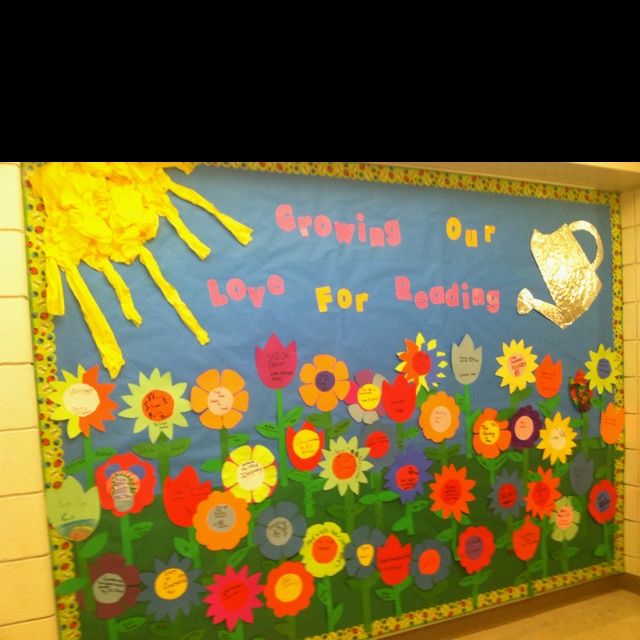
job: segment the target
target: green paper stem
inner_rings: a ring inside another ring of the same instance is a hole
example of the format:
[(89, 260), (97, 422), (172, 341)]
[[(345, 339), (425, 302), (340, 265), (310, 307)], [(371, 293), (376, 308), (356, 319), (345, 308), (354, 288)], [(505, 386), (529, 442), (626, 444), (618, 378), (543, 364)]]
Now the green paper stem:
[(401, 591), (397, 587), (399, 586), (395, 584), (392, 588), (394, 607), (395, 611), (395, 615), (398, 619), (403, 615), (403, 611), (401, 599)]
[(534, 595), (533, 592), (533, 582), (531, 568), (530, 569), (531, 560), (524, 563), (526, 564), (527, 578), (527, 595), (530, 597)]
[[(474, 579), (472, 585), (472, 592), (473, 608), (476, 609), (478, 608), (479, 586), (478, 580)], [(476, 575), (475, 573), (474, 578), (477, 578), (477, 573)]]
[(611, 540), (610, 536), (609, 523), (603, 523), (603, 541), (605, 546), (606, 552), (607, 562), (613, 562), (613, 557)]
[(120, 531), (122, 554), (125, 558), (125, 562), (128, 566), (133, 564), (133, 549), (131, 537), (130, 522), (129, 512), (123, 516), (119, 518), (120, 524)]
[(614, 445), (607, 445), (606, 450), (606, 460), (607, 476), (613, 483), (615, 471), (614, 448)]
[(542, 577), (547, 578), (549, 574), (549, 565), (548, 550), (547, 541), (548, 531), (547, 527), (543, 522), (541, 537), (541, 555), (543, 563), (542, 566)]
[(412, 502), (408, 500), (405, 506), (405, 515), (407, 519), (407, 534), (413, 536), (415, 533), (415, 531), (412, 508), (411, 510)]
[(160, 479), (160, 486), (163, 487), (165, 479), (170, 475), (170, 459), (168, 446), (170, 441), (165, 435), (164, 433), (161, 433), (157, 441), (158, 466)]
[(526, 489), (529, 477), (530, 465), (530, 447), (526, 447), (522, 452), (522, 476), (525, 489)]
[(581, 430), (581, 447), (586, 459), (588, 457), (589, 448), (587, 443), (589, 428), (589, 422), (588, 413), (586, 412), (581, 414), (582, 421)]
[(86, 577), (87, 583), (83, 589), (84, 593), (84, 607), (86, 612), (90, 613), (95, 610), (95, 604), (88, 566), (88, 560), (85, 558), (79, 557), (79, 577)]
[(328, 630), (333, 632), (334, 628), (332, 617), (333, 619), (333, 597), (331, 583), (330, 579), (327, 575), (322, 579), (326, 589), (326, 606), (328, 625)]
[(372, 627), (371, 595), (371, 585), (368, 579), (362, 583), (361, 596), (363, 624), (366, 633), (371, 635)]
[(282, 487), (288, 487), (288, 472), (289, 468), (286, 447), (286, 438), (284, 421), (283, 398), (281, 389), (275, 389), (276, 401), (276, 409), (278, 432), (279, 465), (280, 467), (279, 482)]
[(296, 617), (290, 615), (287, 616), (288, 630), (288, 636), (290, 640), (296, 640), (297, 635), (296, 626)]
[(465, 416), (466, 434), (466, 455), (467, 459), (472, 459), (474, 451), (472, 443), (473, 433), (473, 425), (471, 419), (471, 408), (470, 389), (470, 385), (466, 384), (464, 386), (464, 406), (469, 407), (469, 412), (464, 412)]
[(238, 620), (236, 627), (233, 632), (234, 640), (244, 640), (244, 624), (242, 620)]
[(354, 506), (354, 498), (353, 493), (348, 487), (344, 496), (345, 518), (345, 529), (347, 533), (351, 533), (353, 530), (355, 525)]
[(91, 428), (90, 427), (88, 435), (83, 438), (83, 456), (84, 460), (86, 489), (90, 489), (95, 485), (94, 472), (95, 455), (94, 453)]
[(220, 459), (221, 469), (229, 455), (228, 430), (224, 428), (219, 430)]
[(396, 441), (397, 447), (399, 451), (404, 451), (404, 441), (405, 437), (404, 426), (405, 422), (397, 422), (396, 425)]
[(569, 570), (567, 551), (568, 544), (566, 539), (563, 539), (561, 545), (562, 543), (561, 557), (562, 565), (562, 569), (563, 573), (567, 573)]
[(457, 521), (452, 515), (451, 520), (451, 548), (453, 557), (455, 560), (459, 560), (459, 556), (457, 550)]
[[(383, 530), (384, 526), (383, 521), (384, 514), (382, 501), (379, 500), (374, 503), (374, 514), (375, 524), (378, 529)], [(374, 493), (379, 494), (382, 490), (382, 471), (377, 471), (372, 474), (372, 485)]]
[(108, 640), (118, 640), (119, 636), (117, 626), (117, 618), (111, 618), (107, 620), (107, 624)]
[(200, 546), (196, 539), (196, 532), (194, 527), (191, 526), (187, 528), (188, 539), (191, 547), (195, 552), (192, 558), (193, 569), (201, 569), (201, 557)]

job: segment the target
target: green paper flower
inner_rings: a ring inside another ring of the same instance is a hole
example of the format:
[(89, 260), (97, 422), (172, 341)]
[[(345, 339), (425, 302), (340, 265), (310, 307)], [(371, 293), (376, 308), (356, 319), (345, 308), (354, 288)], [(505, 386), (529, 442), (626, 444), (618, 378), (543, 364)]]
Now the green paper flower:
[(72, 476), (67, 476), (59, 489), (46, 489), (45, 496), (48, 520), (59, 535), (67, 540), (78, 542), (86, 539), (96, 530), (100, 517), (100, 504), (97, 486), (92, 488), (85, 492), (79, 481)]
[(554, 529), (551, 535), (552, 539), (559, 542), (572, 540), (578, 534), (578, 525), (581, 520), (581, 515), (579, 511), (576, 507), (571, 497), (563, 497), (556, 501), (556, 510), (550, 515), (550, 522), (554, 525)]

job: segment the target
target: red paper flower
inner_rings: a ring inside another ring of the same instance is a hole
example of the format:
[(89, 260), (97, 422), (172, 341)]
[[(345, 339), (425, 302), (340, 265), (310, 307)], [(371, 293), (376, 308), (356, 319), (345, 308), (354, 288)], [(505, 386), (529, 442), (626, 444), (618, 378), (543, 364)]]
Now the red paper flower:
[(512, 532), (512, 542), (515, 555), (522, 561), (529, 561), (536, 553), (540, 541), (541, 533), (541, 528), (530, 521), (531, 517), (527, 515), (522, 526)]
[(592, 487), (589, 494), (588, 510), (591, 515), (599, 524), (603, 524), (612, 520), (615, 514), (617, 499), (617, 495), (615, 487), (609, 480), (603, 479)]
[(256, 368), (260, 378), (264, 385), (272, 389), (281, 389), (289, 385), (293, 378), (297, 367), (297, 346), (295, 341), (290, 342), (288, 346), (284, 347), (276, 334), (272, 334), (263, 348), (256, 346), (255, 353)]
[(541, 476), (540, 480), (527, 483), (528, 492), (526, 499), (526, 511), (535, 516), (542, 518), (550, 515), (556, 508), (555, 501), (562, 496), (557, 489), (561, 478), (553, 477), (551, 469), (545, 471), (539, 466), (536, 473)]
[(124, 557), (118, 554), (105, 554), (99, 558), (95, 564), (89, 564), (89, 575), (91, 583), (91, 589), (96, 605), (96, 616), (101, 619), (109, 619), (117, 617), (129, 608), (135, 606), (140, 589), (140, 578), (138, 569), (134, 566), (126, 566)]
[(401, 583), (408, 577), (410, 570), (412, 555), (411, 544), (402, 545), (395, 534), (391, 534), (383, 546), (379, 547), (376, 552), (376, 564), (382, 581), (386, 584), (392, 586)]
[(95, 478), (99, 493), (101, 505), (104, 509), (111, 510), (115, 516), (120, 517), (130, 513), (137, 513), (153, 502), (156, 479), (154, 466), (130, 452), (123, 454), (116, 454), (96, 469)]
[(476, 527), (471, 526), (462, 532), (458, 539), (457, 551), (461, 564), (468, 573), (474, 573), (479, 571), (490, 563), (493, 554), (495, 550), (494, 537), (491, 531), (484, 526)]
[(175, 479), (168, 476), (165, 480), (163, 492), (163, 502), (166, 513), (172, 523), (182, 527), (188, 527), (192, 525), (193, 517), (199, 503), (207, 498), (212, 490), (210, 481), (200, 483), (196, 470), (190, 466), (186, 466)]
[(382, 382), (382, 402), (384, 410), (390, 420), (398, 423), (405, 422), (410, 419), (415, 409), (416, 401), (416, 391), (415, 384), (407, 381), (404, 375), (398, 373), (393, 384), (386, 381)]
[(311, 471), (316, 467), (322, 458), (322, 451), (324, 447), (324, 431), (317, 430), (313, 424), (309, 422), (304, 422), (301, 428), (297, 431), (290, 427), (286, 430), (286, 445), (289, 458), (293, 466), (302, 471)]

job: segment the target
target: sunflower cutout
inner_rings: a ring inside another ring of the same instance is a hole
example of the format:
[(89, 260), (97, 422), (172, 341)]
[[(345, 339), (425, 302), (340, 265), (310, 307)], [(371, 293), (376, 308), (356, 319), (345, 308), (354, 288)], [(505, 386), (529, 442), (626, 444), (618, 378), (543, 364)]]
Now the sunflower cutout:
[(192, 389), (190, 395), (191, 408), (197, 413), (202, 424), (209, 429), (232, 429), (241, 421), (249, 406), (249, 393), (244, 389), (245, 381), (237, 372), (227, 369), (220, 372), (216, 369), (209, 369), (196, 378), (196, 385)]
[(370, 451), (367, 447), (358, 447), (358, 440), (356, 436), (347, 441), (341, 436), (334, 440), (329, 441), (329, 450), (323, 450), (324, 460), (319, 464), (323, 469), (319, 476), (326, 479), (324, 490), (330, 490), (337, 486), (340, 495), (344, 496), (348, 489), (358, 495), (360, 484), (368, 482), (364, 472), (372, 468), (372, 463), (365, 459)]
[(531, 346), (525, 347), (524, 340), (516, 342), (513, 338), (509, 345), (502, 343), (503, 355), (496, 358), (497, 362), (501, 365), (496, 372), (496, 376), (501, 378), (501, 388), (508, 385), (510, 394), (517, 390), (524, 390), (527, 384), (536, 382), (534, 372), (539, 365), (536, 363), (537, 355), (533, 354)]
[(152, 616), (158, 621), (168, 617), (171, 621), (175, 620), (180, 611), (187, 617), (192, 608), (200, 605), (201, 598), (199, 594), (206, 589), (198, 581), (201, 571), (191, 569), (191, 561), (187, 558), (180, 559), (174, 552), (167, 563), (154, 559), (154, 572), (141, 572), (140, 577), (146, 589), (139, 594), (138, 601), (148, 603), (146, 612), (147, 616)]
[(224, 487), (235, 496), (244, 500), (249, 504), (262, 502), (272, 494), (275, 489), (278, 479), (278, 471), (273, 453), (266, 446), (258, 444), (254, 446), (244, 445), (233, 450), (222, 466), (221, 476)]
[(477, 484), (475, 480), (467, 478), (467, 467), (457, 469), (452, 465), (443, 465), (441, 473), (436, 472), (434, 475), (435, 481), (428, 484), (432, 491), (429, 497), (433, 502), (430, 510), (442, 512), (442, 517), (446, 519), (452, 516), (460, 523), (463, 514), (469, 514), (469, 502), (476, 500), (470, 490)]
[(577, 432), (570, 427), (570, 417), (563, 418), (558, 411), (552, 419), (546, 418), (545, 423), (546, 429), (540, 430), (540, 436), (541, 440), (536, 447), (543, 451), (543, 460), (550, 459), (550, 464), (555, 464), (558, 460), (562, 463), (565, 463), (568, 455), (571, 455), (573, 449), (577, 446), (575, 440)]
[(105, 432), (104, 420), (116, 420), (113, 411), (119, 406), (108, 397), (115, 387), (114, 383), (99, 383), (99, 368), (96, 364), (87, 371), (79, 364), (76, 376), (69, 372), (62, 370), (64, 381), (54, 381), (52, 384), (54, 391), (48, 398), (59, 406), (52, 412), (52, 419), (60, 421), (67, 420), (67, 434), (71, 439), (81, 434), (88, 438), (92, 427), (99, 431)]
[(345, 399), (350, 389), (349, 372), (346, 364), (333, 356), (325, 354), (319, 354), (313, 357), (313, 363), (305, 363), (301, 369), (299, 376), (302, 384), (299, 388), (300, 395), (307, 406), (314, 406), (320, 411), (327, 412), (335, 409), (339, 401)]
[(422, 333), (418, 333), (414, 341), (405, 338), (405, 350), (397, 353), (401, 361), (394, 370), (402, 373), (409, 383), (415, 383), (416, 395), (421, 387), (428, 391), (432, 388), (437, 388), (440, 380), (447, 377), (443, 370), (448, 367), (448, 363), (444, 360), (446, 353), (438, 349), (437, 339), (433, 338), (427, 341)]
[(527, 483), (528, 492), (526, 498), (526, 511), (530, 513), (535, 517), (543, 518), (551, 515), (556, 508), (556, 502), (561, 496), (560, 492), (557, 490), (560, 483), (560, 477), (553, 477), (551, 468), (545, 471), (539, 465), (537, 472), (540, 479)]
[(600, 344), (596, 352), (589, 351), (590, 358), (585, 364), (587, 371), (585, 377), (590, 383), (590, 387), (596, 389), (601, 395), (604, 391), (613, 392), (613, 386), (618, 386), (621, 374), (620, 365), (620, 358), (618, 354)]
[(173, 384), (170, 371), (161, 375), (156, 367), (148, 378), (140, 371), (138, 385), (132, 383), (128, 384), (131, 395), (121, 396), (130, 407), (118, 413), (121, 417), (135, 419), (133, 432), (138, 433), (148, 428), (150, 442), (155, 443), (162, 432), (168, 439), (173, 439), (173, 426), (188, 427), (188, 422), (182, 414), (190, 409), (189, 403), (183, 396), (187, 386), (186, 382)]

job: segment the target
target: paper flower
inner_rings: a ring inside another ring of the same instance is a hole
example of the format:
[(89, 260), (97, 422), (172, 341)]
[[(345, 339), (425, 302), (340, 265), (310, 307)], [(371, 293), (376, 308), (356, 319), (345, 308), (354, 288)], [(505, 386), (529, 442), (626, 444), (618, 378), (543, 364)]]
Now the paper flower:
[(348, 405), (348, 412), (353, 420), (367, 424), (371, 424), (377, 421), (384, 412), (382, 401), (382, 384), (387, 381), (381, 374), (374, 374), (373, 370), (368, 369), (360, 371), (354, 375), (355, 382), (350, 382), (350, 389), (343, 401)]
[(556, 500), (560, 498), (561, 494), (557, 489), (560, 482), (560, 477), (553, 477), (551, 468), (545, 471), (539, 466), (537, 470), (540, 479), (527, 483), (528, 492), (526, 498), (526, 504), (525, 509), (535, 517), (543, 518), (551, 515), (555, 508)]
[(232, 429), (241, 421), (249, 406), (249, 394), (244, 388), (246, 381), (236, 372), (227, 368), (220, 373), (217, 369), (209, 369), (197, 377), (196, 384), (191, 390), (190, 399), (191, 407), (199, 416), (201, 423), (206, 427), (212, 429)]
[(473, 446), (476, 453), (490, 459), (499, 457), (500, 453), (508, 448), (511, 441), (511, 433), (508, 428), (509, 424), (508, 420), (497, 420), (498, 412), (492, 408), (486, 408), (475, 421), (473, 428)]
[(74, 542), (79, 542), (88, 538), (97, 529), (100, 518), (100, 503), (97, 486), (85, 491), (79, 481), (72, 476), (67, 476), (58, 489), (50, 488), (45, 491), (46, 510), (49, 521), (59, 535), (65, 539)]
[(192, 521), (198, 505), (211, 494), (211, 481), (200, 482), (196, 470), (191, 466), (185, 466), (178, 476), (174, 479), (169, 476), (165, 479), (163, 491), (163, 502), (166, 513), (172, 523), (178, 526), (187, 527), (192, 526)]
[(556, 395), (559, 391), (562, 384), (562, 363), (560, 359), (554, 364), (550, 355), (546, 354), (538, 367), (535, 371), (536, 388), (540, 396), (544, 398), (550, 398)]
[(311, 423), (306, 420), (298, 431), (289, 426), (286, 431), (286, 447), (290, 462), (297, 469), (303, 471), (311, 471), (317, 466), (322, 457), (322, 452), (324, 445), (325, 435), (324, 431), (318, 429)]
[(124, 454), (116, 454), (96, 469), (95, 478), (99, 493), (101, 506), (105, 509), (111, 510), (115, 516), (120, 517), (130, 513), (138, 513), (153, 502), (156, 477), (154, 466), (129, 451)]
[(431, 465), (431, 461), (426, 458), (421, 449), (415, 446), (408, 448), (397, 456), (395, 463), (391, 466), (386, 475), (385, 482), (385, 486), (389, 489), (398, 493), (402, 504), (414, 500), (417, 495), (423, 493), (423, 484), (432, 477), (428, 470)]
[(335, 409), (339, 401), (346, 397), (350, 389), (349, 372), (346, 364), (333, 356), (324, 354), (320, 354), (313, 357), (313, 364), (309, 363), (304, 364), (299, 374), (302, 384), (299, 388), (300, 395), (307, 406), (314, 406), (320, 411), (326, 412)]
[(96, 563), (88, 565), (92, 593), (96, 606), (96, 616), (100, 619), (109, 619), (118, 617), (128, 609), (135, 606), (140, 590), (140, 578), (138, 569), (134, 566), (127, 565), (124, 557), (117, 554), (105, 554), (98, 558)]
[(476, 500), (470, 490), (476, 485), (476, 481), (467, 478), (467, 468), (456, 469), (452, 463), (451, 465), (443, 465), (441, 473), (435, 472), (435, 481), (429, 484), (432, 491), (429, 497), (433, 501), (431, 511), (442, 511), (442, 517), (446, 519), (452, 516), (460, 523), (463, 512), (469, 514), (468, 502)]
[(253, 541), (264, 556), (272, 560), (279, 560), (283, 558), (289, 558), (297, 553), (302, 545), (304, 536), (306, 532), (306, 520), (299, 512), (298, 506), (291, 502), (280, 502), (275, 506), (270, 506), (260, 512), (256, 522), (253, 534)]
[(187, 617), (192, 608), (200, 605), (201, 599), (200, 595), (205, 589), (198, 581), (201, 571), (191, 569), (191, 561), (187, 558), (180, 558), (174, 552), (167, 563), (154, 559), (154, 572), (141, 572), (140, 577), (146, 589), (142, 591), (138, 597), (138, 602), (148, 602), (146, 616), (152, 616), (158, 621), (168, 617), (171, 621), (175, 620), (180, 611)]
[(511, 434), (511, 445), (515, 450), (520, 451), (533, 446), (538, 438), (542, 424), (542, 419), (539, 413), (530, 405), (526, 405), (515, 412), (509, 420), (509, 430)]
[(490, 508), (495, 515), (500, 516), (502, 520), (507, 521), (510, 517), (517, 518), (520, 514), (521, 510), (524, 506), (524, 502), (522, 486), (522, 481), (517, 471), (511, 471), (503, 470), (497, 477), (495, 482), (492, 486), (489, 496), (490, 502)]
[(443, 580), (449, 575), (452, 563), (452, 555), (449, 549), (436, 540), (427, 540), (415, 546), (413, 550), (411, 570), (415, 585), (422, 590), (428, 590)]
[(230, 492), (213, 491), (208, 498), (199, 503), (193, 518), (193, 525), (196, 531), (196, 540), (208, 549), (212, 551), (235, 548), (243, 537), (248, 534), (250, 517), (247, 501), (236, 497)]
[(524, 340), (516, 342), (513, 338), (509, 345), (502, 343), (503, 355), (496, 358), (497, 362), (501, 365), (496, 371), (496, 375), (501, 378), (501, 388), (508, 385), (510, 394), (517, 390), (522, 390), (526, 388), (527, 383), (536, 382), (533, 373), (538, 366), (536, 362), (538, 356), (532, 353), (532, 347), (525, 347)]
[(346, 562), (344, 552), (346, 546), (350, 541), (350, 536), (341, 529), (335, 522), (325, 522), (321, 524), (315, 524), (308, 528), (300, 552), (305, 567), (310, 574), (317, 578), (334, 575), (343, 569)]
[(571, 455), (572, 449), (576, 447), (575, 439), (578, 433), (570, 427), (570, 417), (563, 418), (558, 411), (552, 419), (546, 417), (545, 422), (546, 429), (540, 431), (541, 442), (536, 446), (543, 451), (543, 460), (550, 459), (550, 464), (555, 464), (559, 459), (561, 463), (565, 463), (568, 455)]
[(458, 539), (457, 551), (460, 563), (468, 574), (474, 573), (479, 571), (490, 564), (493, 555), (495, 551), (494, 537), (492, 532), (487, 527), (481, 526), (477, 527), (471, 526), (464, 530), (460, 535)]
[(585, 413), (591, 410), (591, 400), (593, 393), (589, 386), (589, 382), (586, 378), (582, 369), (578, 369), (574, 377), (569, 379), (569, 385), (570, 397), (577, 410), (581, 413)]
[(54, 381), (52, 384), (54, 391), (48, 398), (59, 406), (52, 412), (52, 419), (60, 421), (67, 420), (67, 434), (71, 439), (81, 434), (88, 436), (92, 427), (99, 431), (105, 432), (104, 420), (116, 420), (113, 411), (119, 406), (108, 397), (115, 387), (113, 383), (98, 383), (99, 371), (98, 365), (93, 366), (87, 371), (79, 364), (76, 376), (66, 371), (62, 371), (64, 381)]
[(410, 419), (415, 409), (417, 392), (415, 383), (410, 383), (403, 374), (398, 374), (392, 384), (385, 380), (382, 384), (382, 402), (384, 410), (388, 418), (397, 423), (404, 423)]
[(610, 402), (607, 406), (604, 412), (601, 413), (600, 422), (600, 433), (602, 438), (606, 443), (611, 445), (616, 443), (619, 439), (624, 426), (624, 408), (619, 408)]
[(613, 386), (618, 386), (621, 374), (620, 367), (620, 358), (618, 354), (600, 344), (596, 352), (589, 351), (590, 358), (585, 364), (587, 371), (585, 377), (590, 383), (590, 387), (597, 389), (598, 393), (602, 394), (605, 390), (609, 392), (613, 392)]
[(443, 391), (440, 391), (429, 396), (420, 408), (419, 424), (422, 429), (424, 437), (436, 443), (439, 443), (454, 436), (460, 424), (460, 409), (456, 403), (454, 398), (450, 396)]
[(162, 432), (169, 439), (173, 439), (173, 426), (188, 427), (188, 422), (182, 414), (190, 409), (189, 401), (182, 397), (188, 384), (184, 382), (173, 384), (170, 371), (162, 375), (156, 367), (148, 378), (140, 371), (138, 385), (131, 383), (127, 384), (132, 395), (126, 395), (121, 398), (130, 406), (118, 414), (123, 417), (135, 419), (133, 432), (138, 433), (148, 428), (150, 441), (155, 443)]
[(569, 464), (569, 476), (571, 487), (576, 495), (584, 495), (591, 486), (593, 481), (594, 467), (594, 461), (587, 459), (582, 451), (578, 451)]
[(222, 465), (221, 476), (224, 487), (237, 497), (244, 499), (249, 503), (259, 503), (269, 497), (275, 489), (278, 478), (278, 473), (274, 455), (268, 448), (259, 444), (254, 446), (246, 445), (237, 448), (230, 452), (229, 457)]
[(513, 530), (512, 535), (512, 544), (515, 555), (522, 561), (527, 562), (533, 558), (538, 548), (541, 536), (541, 528), (531, 521), (531, 517), (528, 515), (525, 517), (523, 525), (518, 528)]
[[(444, 370), (449, 364), (443, 359), (446, 355), (444, 351), (438, 350), (438, 344), (435, 338), (426, 341), (422, 333), (418, 333), (414, 341), (405, 338), (406, 351), (396, 353), (402, 362), (394, 368), (403, 374), (408, 381), (416, 385), (416, 395), (421, 387), (429, 391), (431, 387), (438, 388), (439, 380), (446, 377)], [(426, 346), (425, 350), (421, 349)]]
[(367, 524), (354, 530), (351, 534), (351, 541), (345, 548), (346, 571), (348, 575), (360, 579), (369, 577), (376, 569), (376, 549), (385, 543), (385, 536), (379, 529), (371, 529)]
[(359, 447), (357, 437), (353, 437), (347, 441), (341, 436), (334, 440), (329, 441), (329, 450), (323, 450), (324, 459), (320, 464), (323, 470), (319, 475), (327, 480), (324, 486), (324, 490), (329, 490), (337, 486), (340, 495), (344, 495), (348, 489), (358, 495), (360, 484), (368, 482), (364, 472), (372, 468), (372, 464), (365, 459), (369, 450), (365, 447)]
[(213, 574), (213, 584), (207, 587), (210, 593), (203, 601), (210, 605), (206, 612), (206, 616), (211, 617), (214, 625), (224, 621), (228, 630), (232, 631), (240, 620), (251, 624), (254, 619), (253, 610), (264, 606), (258, 596), (263, 590), (263, 586), (259, 584), (261, 573), (248, 575), (249, 567), (245, 565), (237, 572), (231, 566), (227, 566), (225, 574)]
[(412, 557), (411, 544), (402, 545), (395, 534), (390, 534), (385, 543), (376, 550), (376, 565), (380, 575), (380, 579), (386, 584), (390, 586), (396, 585), (402, 582), (409, 576)]
[(589, 493), (588, 509), (590, 514), (598, 524), (603, 524), (610, 521), (614, 518), (617, 502), (617, 495), (615, 486), (608, 479), (603, 479), (592, 487)]
[(478, 378), (482, 365), (482, 347), (475, 347), (473, 340), (467, 333), (459, 344), (452, 343), (451, 356), (451, 362), (455, 379), (462, 385), (469, 385), (474, 383)]
[(295, 341), (291, 341), (285, 348), (276, 334), (272, 334), (263, 348), (256, 346), (255, 351), (255, 359), (257, 372), (263, 384), (270, 389), (281, 389), (289, 385), (293, 378), (297, 367), (297, 346)]
[(550, 515), (550, 521), (554, 526), (551, 536), (552, 539), (559, 542), (572, 540), (578, 534), (578, 525), (581, 520), (581, 515), (571, 497), (567, 496), (559, 499), (556, 503), (556, 510)]
[(390, 466), (394, 461), (398, 452), (396, 440), (381, 428), (372, 430), (371, 428), (363, 427), (357, 436), (358, 442), (363, 444), (370, 451), (367, 455), (367, 459), (372, 465), (370, 471), (379, 471), (386, 467)]
[(281, 618), (285, 616), (294, 616), (308, 607), (315, 592), (313, 577), (305, 568), (301, 562), (285, 562), (269, 572), (264, 590), (266, 601), (266, 606), (271, 609), (276, 617)]

